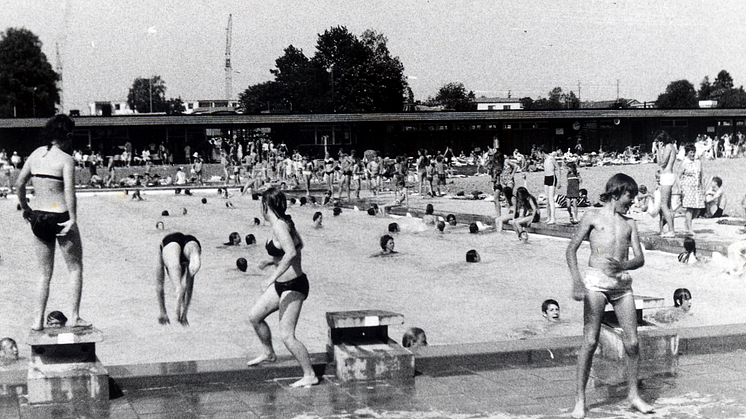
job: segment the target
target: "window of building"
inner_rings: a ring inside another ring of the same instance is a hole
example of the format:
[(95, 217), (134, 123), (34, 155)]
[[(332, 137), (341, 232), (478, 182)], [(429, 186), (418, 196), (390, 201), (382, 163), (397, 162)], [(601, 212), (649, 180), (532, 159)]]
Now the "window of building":
[(503, 110), (509, 110), (511, 109), (511, 105), (503, 105)]
[(506, 123), (504, 124), (503, 125), (503, 129), (506, 130), (511, 130), (513, 128), (511, 123)]

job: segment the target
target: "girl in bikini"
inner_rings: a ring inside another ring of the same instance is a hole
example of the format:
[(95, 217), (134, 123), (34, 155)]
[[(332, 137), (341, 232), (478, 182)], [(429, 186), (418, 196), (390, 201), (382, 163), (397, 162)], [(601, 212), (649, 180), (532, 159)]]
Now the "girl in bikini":
[[(79, 312), (82, 288), (82, 245), (77, 223), (74, 169), (75, 161), (69, 153), (72, 149), (72, 134), (75, 124), (68, 116), (60, 114), (50, 119), (45, 126), (44, 135), (48, 141), (48, 145), (38, 148), (29, 156), (20, 173), (16, 184), (19, 201), (22, 207), (25, 219), (31, 223), (32, 230), (35, 236), (34, 245), (41, 269), (41, 278), (34, 310), (32, 330), (42, 330), (44, 326), (45, 312), (54, 265), (55, 245), (59, 244), (67, 264), (72, 290), (70, 327), (91, 327), (89, 323), (80, 318)], [(26, 197), (26, 184), (33, 178), (35, 194), (35, 211), (28, 205)]]
[(309, 282), (301, 267), (301, 253), (303, 242), (290, 216), (286, 214), (287, 199), (279, 189), (270, 188), (262, 194), (262, 214), (272, 227), (272, 236), (265, 246), (268, 254), (272, 257), (272, 261), (263, 264), (261, 268), (274, 267), (264, 283), (266, 288), (249, 312), (250, 320), (264, 349), (263, 354), (248, 362), (249, 367), (264, 362), (275, 362), (277, 358), (272, 343), (271, 331), (265, 319), (275, 311), (279, 311), (280, 323), (280, 333), (283, 343), (300, 364), (304, 374), (302, 378), (289, 386), (294, 387), (306, 387), (317, 384), (319, 381), (314, 372), (307, 349), (295, 336), (296, 327), (302, 306), (309, 293)]

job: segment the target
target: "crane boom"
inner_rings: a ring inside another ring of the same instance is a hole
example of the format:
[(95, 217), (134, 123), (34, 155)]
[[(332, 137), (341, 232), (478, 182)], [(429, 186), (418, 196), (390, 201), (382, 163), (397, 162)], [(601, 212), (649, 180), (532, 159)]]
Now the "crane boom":
[(226, 40), (225, 63), (225, 93), (227, 101), (232, 99), (232, 73), (233, 73), (231, 61), (231, 52), (232, 30), (232, 14), (229, 14), (229, 18), (228, 23), (226, 30)]

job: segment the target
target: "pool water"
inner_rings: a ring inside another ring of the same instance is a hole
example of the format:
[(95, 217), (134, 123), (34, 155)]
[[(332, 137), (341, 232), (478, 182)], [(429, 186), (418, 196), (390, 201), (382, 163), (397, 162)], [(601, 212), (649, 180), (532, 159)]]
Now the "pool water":
[[(267, 225), (253, 226), (254, 217), (261, 218), (259, 202), (247, 197), (232, 197), (233, 209), (214, 191), (202, 190), (191, 196), (145, 191), (143, 201), (134, 201), (121, 192), (78, 194), (79, 218), (84, 250), (84, 281), (81, 315), (104, 333), (105, 339), (97, 350), (102, 361), (107, 365), (245, 357), (259, 353), (259, 342), (247, 321), (247, 312), (260, 293), (264, 274), (255, 266), (267, 257), (263, 245), (271, 233)], [(304, 240), (303, 265), (312, 286), (303, 310), (296, 335), (314, 352), (324, 352), (327, 339), (326, 311), (381, 309), (404, 314), (405, 324), (390, 328), (390, 335), (397, 341), (409, 326), (425, 329), (430, 345), (493, 341), (522, 337), (516, 330), (540, 327), (543, 321), (540, 308), (542, 301), (550, 297), (560, 302), (562, 324), (534, 336), (564, 336), (582, 334), (582, 304), (570, 299), (571, 285), (565, 259), (566, 239), (532, 235), (527, 243), (520, 243), (513, 232), (470, 234), (464, 225), (439, 233), (414, 218), (370, 217), (366, 212), (344, 209), (341, 215), (334, 217), (331, 208), (292, 206), (289, 210)], [(715, 273), (711, 267), (678, 264), (676, 255), (649, 251), (643, 268), (633, 272), (635, 293), (663, 297), (671, 304), (674, 289), (686, 286), (693, 294), (693, 314), (679, 323), (690, 326), (746, 322), (746, 311), (739, 309), (746, 295), (742, 280)], [(0, 201), (5, 222), (0, 224), (0, 293), (0, 334), (17, 339), (22, 356), (28, 357), (29, 347), (25, 346), (38, 279), (30, 229), (11, 199)], [(166, 283), (166, 301), (172, 325), (159, 326), (155, 284), (155, 263), (161, 238), (174, 230), (195, 235), (203, 245), (202, 267), (196, 278), (194, 296), (189, 313), (190, 327), (181, 327), (174, 318), (174, 287)], [(67, 274), (59, 252), (47, 310), (69, 312)], [(397, 255), (390, 257), (370, 257), (380, 251), (379, 238), (395, 220), (403, 229), (395, 237)], [(243, 237), (254, 233), (259, 245), (222, 246), (234, 230)], [(279, 339), (276, 314), (269, 318), (278, 354), (289, 354)], [(481, 263), (465, 263), (465, 253), (474, 248), (481, 254)], [(317, 210), (324, 214), (323, 229), (312, 228), (312, 215)], [(234, 263), (239, 256), (249, 260), (248, 272), (240, 272)], [(583, 269), (590, 253), (587, 245), (582, 246), (578, 259)], [(163, 220), (166, 230), (155, 230), (156, 222)], [(171, 216), (161, 217), (161, 211), (168, 210)]]

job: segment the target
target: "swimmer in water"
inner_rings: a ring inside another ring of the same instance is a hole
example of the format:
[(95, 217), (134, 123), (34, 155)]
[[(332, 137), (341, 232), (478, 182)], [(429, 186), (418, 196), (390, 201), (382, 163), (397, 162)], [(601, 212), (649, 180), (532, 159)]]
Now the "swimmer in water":
[(559, 304), (556, 300), (552, 299), (546, 299), (542, 304), (541, 308), (543, 317), (550, 322), (560, 322), (560, 309)]
[(288, 350), (298, 361), (303, 371), (303, 377), (289, 386), (294, 387), (307, 387), (318, 384), (319, 380), (313, 369), (307, 348), (296, 337), (295, 333), (302, 306), (309, 293), (309, 281), (301, 266), (301, 253), (303, 242), (290, 216), (286, 214), (287, 199), (282, 191), (271, 187), (262, 194), (262, 212), (265, 219), (271, 226), (272, 236), (265, 246), (268, 254), (274, 259), (264, 267), (274, 266), (264, 283), (265, 288), (262, 294), (250, 310), (249, 319), (261, 343), (264, 353), (248, 362), (249, 367), (265, 362), (275, 362), (277, 358), (273, 348), (271, 332), (265, 318), (279, 310), (280, 330), (282, 340)]
[(394, 250), (395, 246), (395, 242), (393, 237), (388, 234), (384, 234), (380, 239), (380, 245), (381, 249), (382, 249), (380, 253), (373, 255), (376, 256), (385, 256), (392, 255), (398, 253)]
[[(623, 331), (623, 342), (627, 362), (626, 373), (629, 388), (627, 402), (641, 413), (650, 413), (654, 409), (640, 397), (638, 385), (639, 359), (639, 343), (637, 333), (637, 318), (629, 271), (642, 267), (645, 262), (635, 220), (625, 217), (638, 191), (637, 183), (627, 175), (620, 173), (611, 177), (600, 197), (604, 207), (585, 212), (573, 235), (566, 252), (566, 258), (573, 282), (573, 299), (584, 302), (584, 340), (578, 355), (575, 408), (570, 415), (575, 418), (584, 418), (586, 413), (585, 392), (594, 353), (597, 347), (601, 322), (606, 304), (610, 303), (613, 307)], [(589, 239), (591, 251), (588, 271), (583, 279), (578, 268), (577, 252), (585, 238)], [(628, 257), (631, 246), (634, 258)]]
[(646, 319), (655, 323), (672, 323), (683, 319), (685, 316), (690, 314), (692, 304), (691, 302), (692, 296), (690, 291), (685, 288), (680, 288), (675, 290), (673, 296), (674, 306), (665, 308), (657, 311), (652, 316), (646, 316)]
[(436, 223), (436, 219), (434, 215), (434, 208), (432, 204), (427, 204), (425, 212), (425, 214), (422, 218), (423, 222), (427, 225), (435, 225)]
[(323, 227), (322, 223), (323, 221), (323, 215), (320, 211), (316, 211), (318, 212), (315, 212), (312, 219), (313, 221), (313, 227), (318, 229)]
[[(71, 320), (69, 324), (73, 327), (91, 327), (90, 323), (82, 319), (79, 314), (83, 280), (82, 243), (77, 223), (77, 209), (75, 189), (75, 161), (70, 154), (72, 150), (72, 135), (75, 124), (68, 116), (60, 114), (50, 118), (45, 125), (43, 135), (47, 145), (37, 148), (28, 158), (19, 174), (16, 185), (18, 199), (23, 211), (24, 217), (30, 224), (35, 237), (33, 243), (41, 271), (41, 275), (34, 308), (32, 330), (39, 331), (44, 328), (44, 317), (54, 265), (55, 247), (59, 245), (67, 265), (72, 291), (70, 306)], [(26, 185), (33, 177), (35, 196), (35, 210), (29, 206), (26, 196)]]
[(481, 261), (481, 257), (477, 251), (478, 250), (472, 249), (466, 252), (466, 262), (473, 263), (477, 263)]
[(187, 314), (191, 301), (195, 276), (201, 266), (201, 243), (193, 236), (177, 232), (165, 236), (160, 245), (157, 259), (156, 284), (156, 291), (160, 312), (158, 320), (160, 324), (170, 324), (165, 304), (164, 285), (165, 273), (172, 282), (176, 284), (176, 315), (179, 323), (185, 326), (189, 325), (187, 318)]
[(5, 338), (0, 339), (0, 360), (4, 362), (1, 363), (8, 363), (14, 361), (18, 359), (18, 350), (17, 345), (14, 339), (7, 337), (3, 337)]
[(415, 327), (408, 329), (404, 334), (402, 338), (402, 346), (410, 349), (419, 347), (428, 346), (427, 338), (425, 333), (423, 329)]

